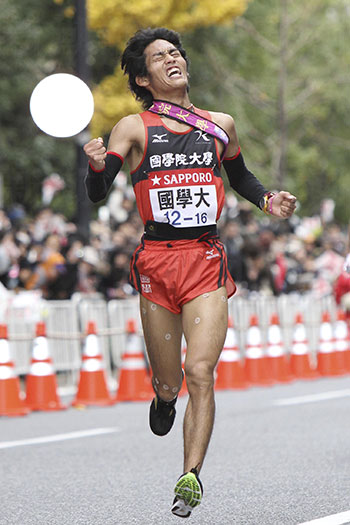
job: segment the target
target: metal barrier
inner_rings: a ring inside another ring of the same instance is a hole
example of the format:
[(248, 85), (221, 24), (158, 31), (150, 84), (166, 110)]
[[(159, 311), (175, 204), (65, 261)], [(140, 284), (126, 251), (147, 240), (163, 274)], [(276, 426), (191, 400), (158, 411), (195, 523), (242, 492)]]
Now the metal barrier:
[[(35, 322), (42, 320), (46, 322), (49, 346), (56, 370), (62, 376), (64, 385), (71, 386), (76, 385), (81, 364), (81, 352), (87, 321), (95, 321), (109, 382), (112, 387), (116, 385), (116, 368), (120, 367), (123, 353), (126, 349), (126, 324), (129, 319), (134, 319), (138, 330), (141, 331), (138, 296), (125, 300), (114, 300), (107, 302), (98, 294), (93, 297), (77, 294), (69, 301), (46, 301), (41, 299), (16, 301), (12, 295), (7, 305), (0, 310), (0, 322), (8, 325), (10, 348), (18, 375), (25, 375), (29, 369), (32, 341), (35, 336)], [(252, 294), (247, 298), (238, 296), (229, 299), (229, 312), (237, 332), (240, 349), (243, 355), (245, 343), (245, 336), (250, 317), (253, 313), (257, 315), (262, 333), (263, 342), (265, 341), (271, 315), (275, 312), (279, 315), (282, 333), (287, 351), (291, 348), (295, 315), (300, 312), (303, 316), (311, 352), (315, 357), (318, 349), (319, 330), (322, 312), (326, 310), (330, 312), (331, 318), (335, 321), (336, 309), (334, 298), (330, 296), (318, 299), (311, 295), (290, 294), (277, 297)]]
[(111, 328), (111, 339), (112, 359), (114, 367), (120, 367), (123, 354), (126, 349), (126, 339), (127, 339), (125, 330), (126, 324), (129, 319), (135, 319), (137, 330), (141, 332), (141, 320), (139, 310), (139, 304), (138, 297), (125, 300), (111, 300), (108, 304), (108, 312), (109, 324)]
[(261, 330), (263, 343), (266, 343), (267, 333), (270, 320), (272, 314), (277, 313), (279, 317), (282, 334), (286, 349), (289, 351), (292, 345), (293, 333), (296, 313), (300, 313), (303, 315), (307, 337), (311, 354), (315, 356), (318, 349), (319, 331), (322, 312), (328, 310), (334, 322), (336, 315), (336, 305), (333, 296), (329, 296), (317, 298), (313, 295), (304, 295), (294, 294), (282, 295), (277, 297), (271, 296), (265, 296), (258, 294), (250, 294), (249, 298), (241, 297), (237, 296), (230, 299), (229, 304), (229, 314), (233, 321), (237, 332), (240, 349), (243, 355), (245, 343), (245, 336), (249, 323), (250, 315), (256, 314), (259, 322), (259, 326)]

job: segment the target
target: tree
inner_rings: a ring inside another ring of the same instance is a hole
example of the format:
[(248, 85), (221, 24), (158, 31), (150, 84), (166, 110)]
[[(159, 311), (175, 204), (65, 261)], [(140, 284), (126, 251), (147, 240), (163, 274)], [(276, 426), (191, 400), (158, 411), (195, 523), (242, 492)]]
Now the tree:
[[(131, 2), (126, 2), (122, 0), (113, 0), (102, 2), (98, 0), (88, 0), (88, 7), (90, 27), (97, 32), (106, 44), (117, 46), (120, 50), (125, 44), (127, 39), (139, 29), (145, 27), (165, 26), (183, 32), (190, 31), (197, 27), (208, 27), (217, 24), (226, 24), (243, 13), (247, 5), (247, 0), (187, 0), (135, 0)], [(91, 126), (92, 135), (99, 135), (108, 132), (119, 119), (129, 113), (140, 111), (140, 106), (128, 91), (126, 80), (117, 64), (112, 75), (107, 75), (94, 90), (95, 104), (95, 114)]]
[(348, 66), (350, 53), (345, 40), (340, 36), (350, 33), (350, 10), (345, 0), (316, 0), (305, 5), (289, 0), (255, 0), (249, 6), (243, 17), (237, 18), (234, 27), (213, 28), (208, 39), (208, 31), (200, 29), (184, 38), (185, 47), (189, 47), (194, 72), (191, 84), (191, 96), (198, 103), (219, 111), (224, 106), (228, 112), (235, 116), (242, 146), (249, 165), (268, 187), (286, 187), (297, 195), (302, 205), (300, 213), (306, 215), (318, 213), (321, 200), (327, 196), (336, 200), (336, 218), (344, 223), (348, 220), (348, 204), (350, 196), (348, 173), (350, 143), (346, 123), (350, 103), (347, 91), (349, 80)]
[[(58, 209), (64, 209), (68, 215), (73, 213), (74, 207), (73, 179), (74, 161), (74, 148), (71, 140), (58, 140), (41, 133), (30, 118), (29, 103), (31, 93), (37, 83), (46, 75), (62, 70), (71, 72), (72, 52), (71, 21), (65, 17), (60, 7), (43, 3), (38, 4), (35, 0), (28, 0), (24, 3), (19, 0), (3, 0), (1, 8), (0, 51), (0, 119), (1, 134), (0, 132), (1, 171), (4, 181), (4, 200), (7, 207), (17, 202), (23, 204), (27, 211), (35, 211), (41, 204), (41, 183), (45, 177), (55, 172), (60, 173), (66, 179), (66, 189), (55, 198)], [(60, 34), (53, 28), (60, 27)]]

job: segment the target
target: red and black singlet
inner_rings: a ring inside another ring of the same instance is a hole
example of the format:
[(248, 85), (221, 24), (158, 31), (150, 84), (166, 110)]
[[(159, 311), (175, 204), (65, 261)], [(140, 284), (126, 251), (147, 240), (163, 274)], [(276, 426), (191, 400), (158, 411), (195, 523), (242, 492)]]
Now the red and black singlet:
[[(167, 127), (158, 115), (151, 112), (147, 111), (140, 114), (144, 123), (145, 131), (145, 148), (142, 160), (137, 168), (131, 173), (133, 186), (136, 197), (136, 201), (140, 216), (144, 224), (150, 221), (167, 224), (180, 229), (184, 228), (188, 229), (215, 225), (220, 216), (225, 198), (224, 187), (220, 171), (220, 158), (217, 141), (214, 137), (201, 130), (192, 128), (183, 132), (176, 132)], [(198, 115), (210, 120), (210, 116), (208, 112), (196, 109)]]

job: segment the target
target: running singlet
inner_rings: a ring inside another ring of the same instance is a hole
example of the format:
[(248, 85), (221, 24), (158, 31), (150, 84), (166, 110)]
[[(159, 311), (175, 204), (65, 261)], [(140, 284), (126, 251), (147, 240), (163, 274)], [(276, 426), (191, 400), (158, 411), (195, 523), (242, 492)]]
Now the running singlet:
[[(225, 196), (223, 183), (220, 172), (220, 157), (216, 139), (202, 130), (191, 128), (184, 132), (176, 132), (167, 127), (157, 114), (146, 111), (140, 114), (145, 126), (145, 150), (141, 163), (131, 174), (139, 214), (144, 224), (148, 221), (153, 221), (169, 224), (176, 228), (189, 228), (210, 226), (216, 224), (222, 210)], [(197, 114), (209, 120), (210, 116), (208, 112), (196, 109)]]

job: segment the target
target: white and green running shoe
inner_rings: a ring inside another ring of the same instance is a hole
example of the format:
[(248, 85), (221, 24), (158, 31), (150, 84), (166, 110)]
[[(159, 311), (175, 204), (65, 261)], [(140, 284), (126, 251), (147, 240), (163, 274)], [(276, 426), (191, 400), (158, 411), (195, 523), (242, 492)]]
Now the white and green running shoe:
[(189, 517), (193, 509), (198, 506), (201, 502), (203, 494), (203, 487), (197, 473), (196, 469), (191, 469), (191, 471), (184, 474), (178, 479), (174, 489), (175, 497), (171, 510), (174, 515), (185, 518)]

